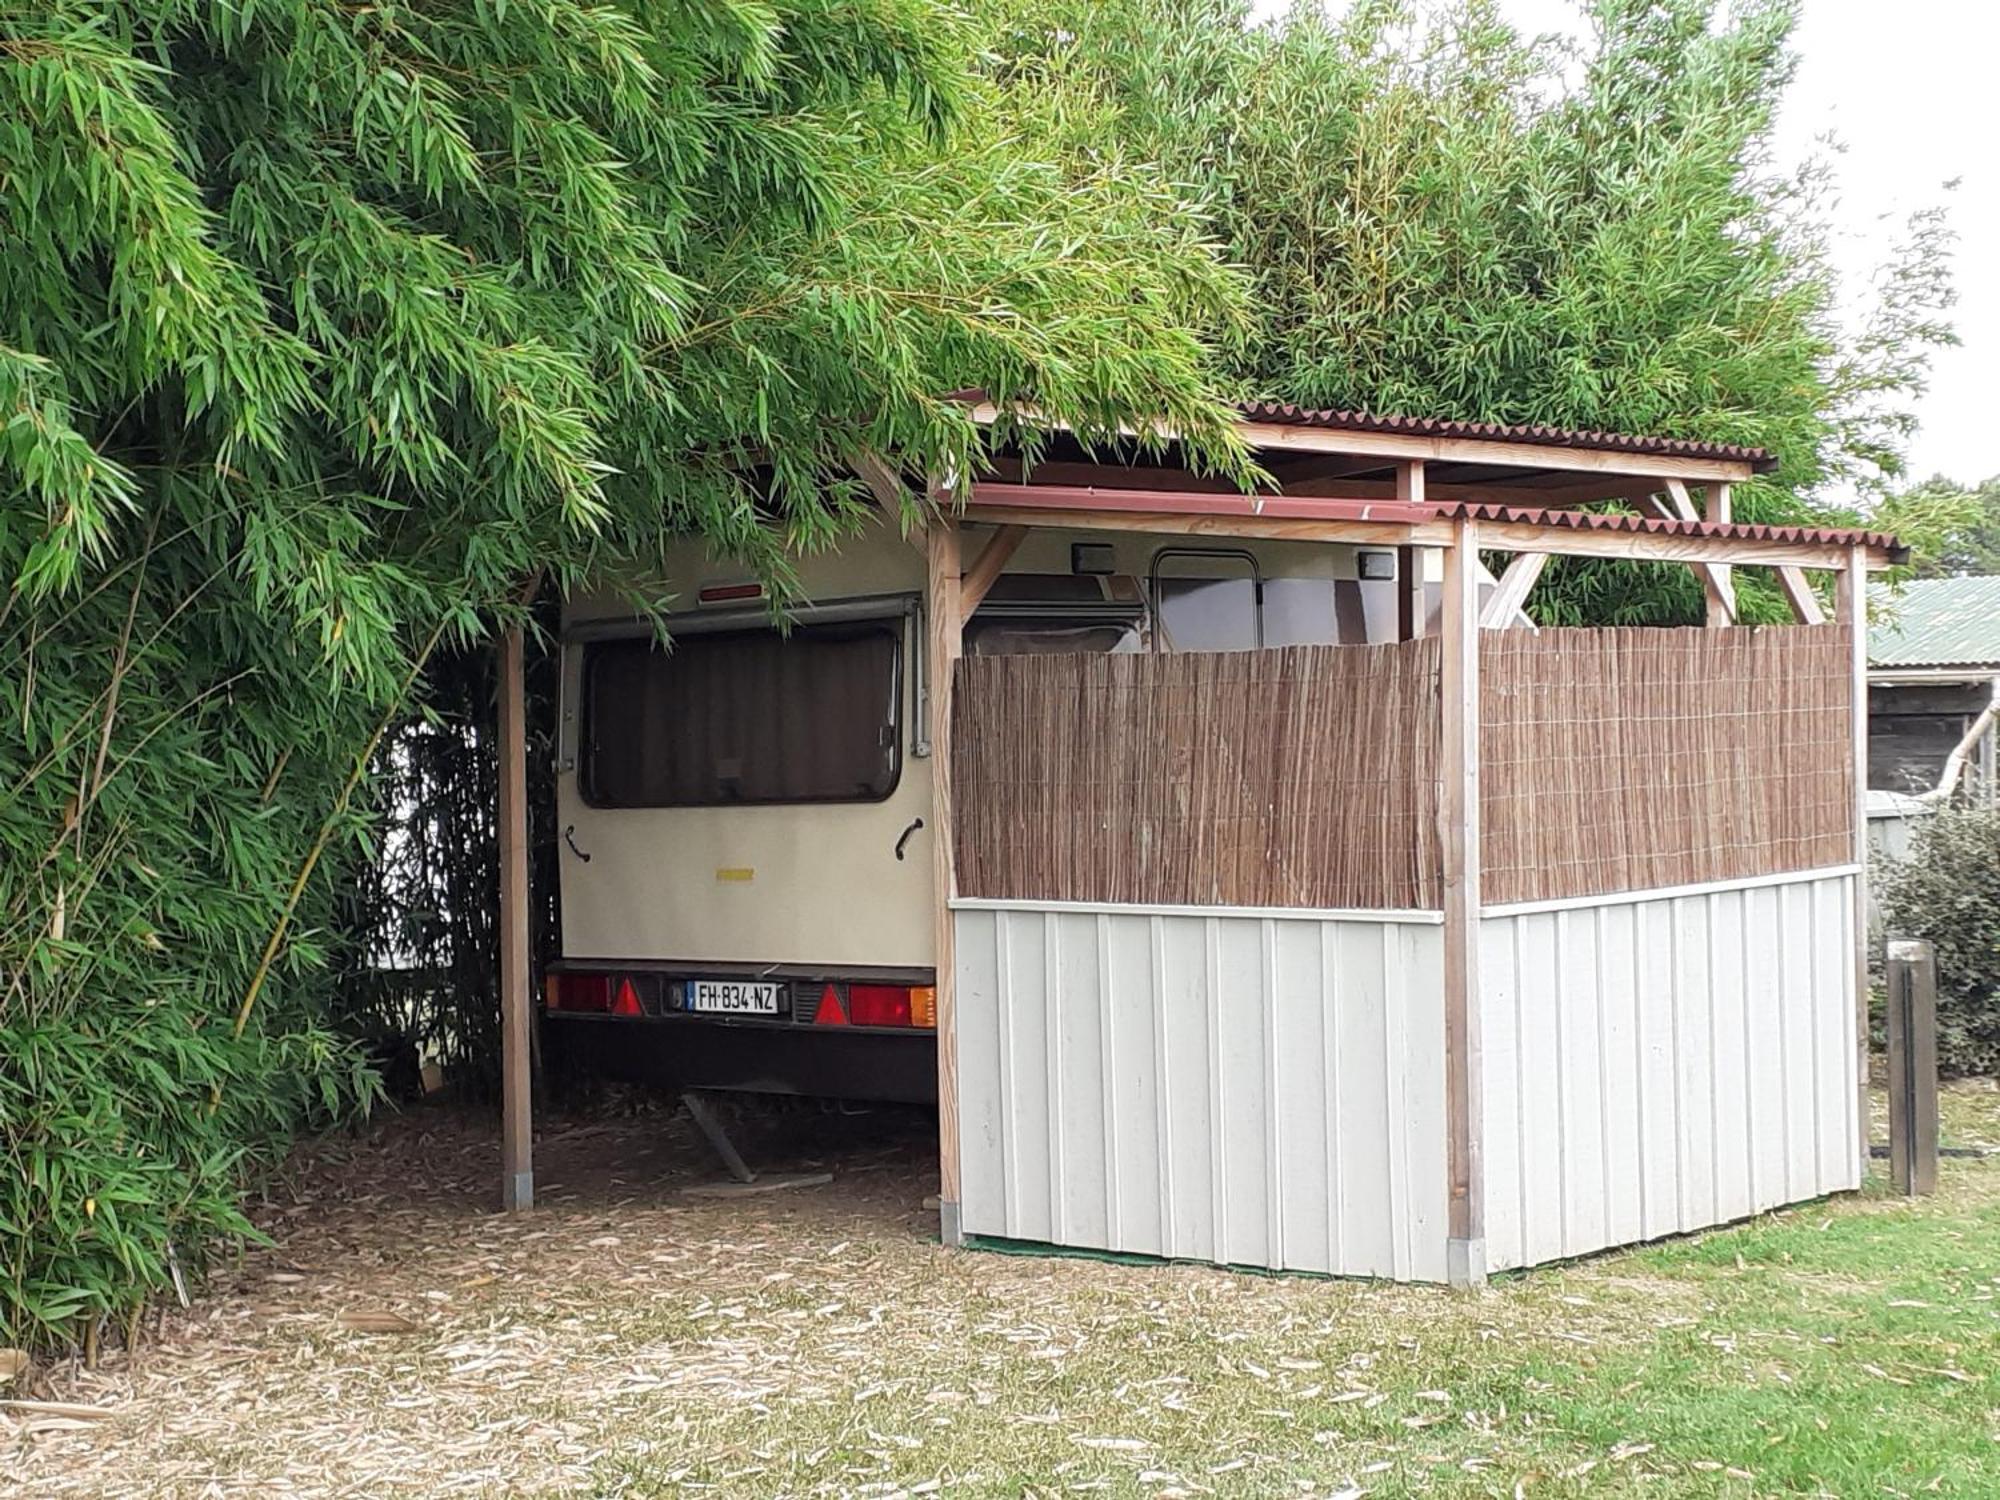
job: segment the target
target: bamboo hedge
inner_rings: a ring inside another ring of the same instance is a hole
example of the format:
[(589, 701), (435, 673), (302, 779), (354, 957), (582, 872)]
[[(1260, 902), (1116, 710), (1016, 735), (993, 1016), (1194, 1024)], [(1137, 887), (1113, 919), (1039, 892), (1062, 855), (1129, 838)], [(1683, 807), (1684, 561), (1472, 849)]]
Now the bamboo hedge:
[[(427, 674), (424, 707), (397, 723), (375, 754), (369, 789), (381, 823), (371, 859), (355, 861), (339, 890), (336, 1014), (341, 1030), (368, 1043), (393, 1097), (422, 1091), (415, 1065), (434, 1061), (455, 1099), (497, 1099), (500, 1079), (496, 677), (494, 652), (479, 648), (442, 653)], [(531, 965), (537, 974), (559, 951), (558, 830), (555, 823), (553, 753), (556, 653), (549, 634), (535, 638), (527, 654)], [(552, 631), (558, 614), (549, 599), (538, 621)]]
[[(1115, 163), (1054, 165), (1032, 151), (1033, 122), (999, 116), (962, 16), (937, 0), (769, 0), (186, 4), (179, 0), (0, 0), (0, 860), (0, 1345), (94, 1345), (249, 1230), (242, 1197), (297, 1130), (349, 1118), (376, 1097), (376, 1072), (351, 1034), (395, 1018), (475, 1057), (483, 902), (424, 901), (425, 881), (478, 882), (478, 656), (497, 624), (523, 618), (523, 582), (621, 587), (639, 611), (671, 603), (655, 564), (674, 539), (699, 535), (784, 594), (799, 554), (838, 543), (875, 504), (854, 468), (870, 452), (914, 474), (974, 466), (987, 437), (938, 393), (978, 384), (1091, 434), (1164, 413), (1224, 469), (1242, 475), (1198, 330), (1230, 319), (1241, 287), (1156, 173)], [(442, 969), (428, 997), (334, 985), (386, 956)], [(379, 814), (409, 796), (425, 807), (378, 851)], [(452, 873), (410, 872), (448, 849)]]

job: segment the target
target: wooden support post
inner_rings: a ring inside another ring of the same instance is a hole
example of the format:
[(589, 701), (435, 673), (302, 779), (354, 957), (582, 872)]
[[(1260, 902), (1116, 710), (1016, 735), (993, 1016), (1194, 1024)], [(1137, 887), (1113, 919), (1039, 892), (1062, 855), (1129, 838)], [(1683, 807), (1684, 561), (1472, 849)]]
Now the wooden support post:
[[(1701, 575), (1707, 603), (1706, 624), (1711, 627), (1733, 624), (1739, 616), (1731, 567), (1726, 562), (1711, 562), (1702, 565)], [(1664, 483), (1671, 502), (1670, 512), (1673, 517), (1687, 522), (1704, 519), (1693, 503), (1687, 484), (1677, 479), (1669, 479)], [(1721, 514), (1712, 514), (1708, 519), (1727, 520), (1729, 507), (1727, 486), (1716, 486), (1720, 491)]]
[(947, 1246), (961, 1243), (960, 1126), (958, 1104), (955, 997), (955, 929), (951, 902), (955, 887), (954, 854), (952, 709), (956, 666), (962, 651), (961, 551), (954, 492), (948, 487), (933, 485), (931, 497), (935, 508), (928, 525), (928, 660), (931, 677), (929, 700), (931, 750), (933, 883), (940, 1185), (940, 1237)]
[(1790, 565), (1782, 565), (1774, 569), (1780, 586), (1786, 596), (1796, 620), (1804, 624), (1821, 624), (1825, 622), (1825, 614), (1803, 568)]
[(1477, 532), (1463, 517), (1454, 523), (1454, 545), (1444, 553), (1441, 680), (1442, 750), (1441, 834), (1443, 879), (1443, 951), (1447, 1135), (1449, 1180), (1447, 1270), (1453, 1286), (1473, 1286), (1485, 1281), (1478, 963), (1480, 920), (1479, 622)]
[[(1733, 573), (1727, 565), (1709, 569), (1709, 586), (1706, 591), (1706, 625), (1712, 628), (1734, 624), (1739, 616)], [(1728, 522), (1731, 518), (1731, 488), (1726, 482), (1708, 486), (1705, 502), (1705, 518), (1710, 521)]]
[(1397, 639), (1404, 641), (1416, 639), (1421, 635), (1424, 622), (1423, 596), (1422, 555), (1415, 546), (1404, 545), (1397, 548), (1397, 586), (1398, 592)]
[(1859, 872), (1853, 879), (1852, 911), (1855, 1024), (1857, 1057), (1857, 1182), (1866, 1175), (1869, 1157), (1869, 1010), (1870, 988), (1868, 923), (1867, 762), (1868, 739), (1867, 656), (1867, 572), (1865, 551), (1850, 547), (1846, 566), (1838, 578), (1837, 616), (1851, 631), (1850, 668), (1851, 687), (1850, 756), (1852, 783), (1852, 860)]
[(1912, 1197), (1936, 1192), (1939, 1146), (1934, 951), (1929, 941), (1891, 940), (1887, 948), (1887, 1026), (1890, 1173), (1893, 1190)]
[[(1398, 639), (1414, 640), (1425, 633), (1427, 624), (1424, 594), (1423, 563), (1424, 554), (1417, 547), (1405, 545), (1398, 548)], [(1398, 463), (1396, 467), (1396, 500), (1406, 503), (1423, 503), (1426, 495), (1426, 480), (1424, 464), (1419, 461)]]
[(1425, 464), (1420, 460), (1399, 462), (1396, 467), (1396, 500), (1400, 503), (1421, 504), (1426, 502), (1426, 485)]
[(1482, 628), (1503, 629), (1518, 625), (1531, 631), (1537, 628), (1524, 609), (1525, 601), (1549, 560), (1547, 553), (1523, 553), (1515, 556), (1495, 583), (1481, 612), (1480, 621)]
[(528, 844), (526, 822), (526, 738), (524, 716), (524, 649), (522, 628), (514, 625), (503, 634), (499, 652), (498, 711), (498, 839), (500, 859), (499, 968), (502, 1059), (502, 1200), (505, 1211), (522, 1211), (534, 1207), (530, 1056), (532, 1015), (528, 899)]
[(969, 620), (1028, 533), (1028, 528), (1020, 525), (1002, 525), (994, 533), (971, 566), (964, 571), (960, 585), (960, 621)]

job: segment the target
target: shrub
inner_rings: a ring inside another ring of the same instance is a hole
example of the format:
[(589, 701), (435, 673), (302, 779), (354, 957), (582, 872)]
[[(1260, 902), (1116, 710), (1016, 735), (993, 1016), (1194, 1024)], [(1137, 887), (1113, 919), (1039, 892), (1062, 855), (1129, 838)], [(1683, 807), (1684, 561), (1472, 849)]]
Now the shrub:
[(1940, 1069), (1948, 1075), (2000, 1075), (2000, 808), (1957, 806), (1940, 809), (1918, 829), (1907, 857), (1880, 872), (1883, 911), (1891, 936), (1929, 940), (1936, 954)]
[(369, 1102), (373, 1084), (359, 1053), (322, 1025), (328, 982), (318, 963), (331, 907), (331, 881), (315, 880), (300, 892), (292, 940), (275, 948), (252, 1025), (236, 1021), (297, 875), (324, 827), (342, 851), (360, 826), (336, 795), (379, 713), (355, 695), (301, 694), (317, 653), (261, 623), (253, 605), (207, 585), (217, 564), (195, 571), (184, 542), (140, 556), (79, 596), (16, 604), (0, 635), (0, 1013), (0, 1343), (47, 1347), (82, 1341), (134, 1314), (152, 1288), (192, 1277), (220, 1243), (247, 1229), (236, 1200), (249, 1174), (273, 1161), (295, 1127), (333, 1120)]

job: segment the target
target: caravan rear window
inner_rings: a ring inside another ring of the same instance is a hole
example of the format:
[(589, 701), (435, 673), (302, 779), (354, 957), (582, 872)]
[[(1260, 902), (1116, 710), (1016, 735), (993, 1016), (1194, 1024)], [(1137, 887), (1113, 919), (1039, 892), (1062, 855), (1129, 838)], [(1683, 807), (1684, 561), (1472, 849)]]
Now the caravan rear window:
[(899, 620), (795, 626), (789, 634), (763, 629), (679, 636), (666, 651), (649, 639), (597, 643), (586, 648), (580, 766), (585, 800), (600, 807), (660, 807), (882, 800), (894, 790), (901, 770), (901, 632)]

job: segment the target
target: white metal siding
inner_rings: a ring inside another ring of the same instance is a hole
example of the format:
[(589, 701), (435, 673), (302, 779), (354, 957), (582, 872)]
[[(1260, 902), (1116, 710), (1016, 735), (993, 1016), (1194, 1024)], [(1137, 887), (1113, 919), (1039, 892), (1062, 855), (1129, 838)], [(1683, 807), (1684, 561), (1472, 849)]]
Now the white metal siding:
[(965, 902), (956, 913), (963, 1227), (969, 1234), (1233, 1264), (1423, 1280), (1445, 1278), (1446, 1186), (1441, 930), (1434, 917), (1397, 920), (1359, 914), (1271, 914)]
[(1732, 882), (1685, 892), (1645, 892), (1492, 912), (1481, 923), (1480, 983), (1487, 1264), (1493, 1270), (1533, 1264), (1719, 1223), (1859, 1184), (1852, 871), (1831, 871), (1777, 881)]

